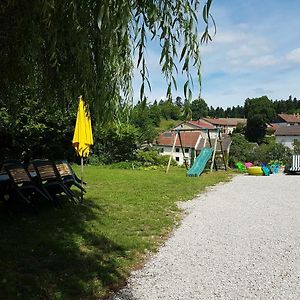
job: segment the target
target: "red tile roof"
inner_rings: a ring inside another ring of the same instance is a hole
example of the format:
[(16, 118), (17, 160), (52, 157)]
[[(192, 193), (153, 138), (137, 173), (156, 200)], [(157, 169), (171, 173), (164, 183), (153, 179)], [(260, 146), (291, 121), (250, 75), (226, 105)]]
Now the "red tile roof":
[(236, 126), (240, 123), (241, 124), (246, 124), (247, 120), (248, 119), (240, 118), (204, 118), (202, 119), (216, 126)]
[(299, 114), (295, 115), (291, 114), (285, 114), (281, 113), (283, 114), (278, 114), (279, 119), (280, 118), (284, 121), (288, 123), (300, 123), (300, 116)]
[[(194, 148), (199, 137), (199, 132), (181, 132), (180, 134), (183, 146), (183, 147)], [(155, 142), (155, 144), (163, 146), (172, 146), (174, 142), (175, 134), (177, 133), (168, 131), (163, 133), (159, 135), (158, 139)], [(179, 136), (176, 142), (176, 146), (180, 146)]]
[(216, 127), (212, 125), (205, 122), (197, 121), (188, 121), (185, 123), (189, 123), (193, 125), (201, 128), (209, 129), (213, 129)]

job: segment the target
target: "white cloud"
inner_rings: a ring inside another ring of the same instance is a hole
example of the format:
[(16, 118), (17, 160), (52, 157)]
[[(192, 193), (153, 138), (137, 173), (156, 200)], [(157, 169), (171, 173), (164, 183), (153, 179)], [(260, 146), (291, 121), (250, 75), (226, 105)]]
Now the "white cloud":
[(295, 48), (297, 49), (294, 49), (286, 54), (286, 59), (291, 62), (296, 63), (300, 63), (300, 48)]
[(250, 60), (249, 64), (256, 67), (262, 68), (264, 67), (276, 65), (279, 61), (274, 55), (269, 54), (267, 55), (256, 57)]
[[(300, 86), (298, 82), (300, 75), (300, 32), (296, 30), (300, 25), (300, 20), (297, 15), (300, 8), (300, 2), (292, 0), (280, 1), (268, 0), (264, 1), (258, 0), (246, 1), (232, 0), (228, 1), (215, 1), (212, 12), (217, 24), (217, 34), (209, 44), (201, 46), (202, 68), (202, 95), (209, 105), (222, 106), (242, 104), (247, 97), (252, 98), (267, 94), (274, 99), (286, 99), (290, 94), (300, 98)], [(167, 87), (160, 70), (159, 62), (159, 53), (156, 46), (147, 50), (147, 59), (152, 87), (152, 91), (145, 90), (150, 100), (159, 99), (164, 95)], [(182, 87), (184, 80), (178, 73), (178, 92), (174, 91), (174, 95), (183, 95)], [(289, 15), (289, 23), (281, 16)], [(196, 87), (193, 92), (195, 96), (198, 91)], [(136, 77), (139, 72), (135, 72)]]
[(214, 39), (214, 42), (220, 44), (231, 44), (239, 42), (246, 39), (247, 37), (247, 36), (244, 32), (240, 31), (234, 31), (226, 30), (224, 31), (218, 32)]

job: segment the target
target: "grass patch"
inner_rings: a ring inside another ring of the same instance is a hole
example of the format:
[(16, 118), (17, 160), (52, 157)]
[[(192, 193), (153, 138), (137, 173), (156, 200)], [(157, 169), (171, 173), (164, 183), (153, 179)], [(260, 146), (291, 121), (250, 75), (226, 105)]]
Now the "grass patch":
[(130, 271), (140, 265), (147, 253), (155, 251), (166, 237), (179, 219), (180, 212), (176, 205), (176, 201), (191, 199), (206, 187), (228, 179), (228, 174), (221, 171), (203, 175), (198, 178), (186, 178), (184, 169), (177, 168), (171, 169), (167, 176), (163, 170), (144, 171), (138, 170), (121, 170), (90, 166), (85, 168), (85, 178), (88, 183), (84, 205), (73, 205), (65, 202), (62, 209), (53, 208), (50, 204), (40, 208), (37, 214), (30, 213), (9, 217), (2, 208), (0, 219), (1, 232), (0, 241), (0, 299), (102, 299), (110, 289), (118, 288), (126, 279)]
[(162, 119), (161, 119), (160, 123), (159, 128), (157, 128), (159, 132), (162, 132), (170, 130), (170, 128), (172, 128), (176, 126), (177, 125), (183, 121), (179, 120), (175, 120), (169, 119), (170, 120)]

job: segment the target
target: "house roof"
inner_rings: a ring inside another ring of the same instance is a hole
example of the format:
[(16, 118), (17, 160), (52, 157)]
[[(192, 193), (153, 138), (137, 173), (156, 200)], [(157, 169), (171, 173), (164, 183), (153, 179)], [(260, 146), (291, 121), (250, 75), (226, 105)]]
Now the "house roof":
[(246, 124), (247, 120), (248, 119), (240, 118), (202, 118), (203, 120), (212, 124), (216, 126), (236, 126), (239, 124)]
[(201, 128), (210, 129), (215, 129), (215, 126), (212, 125), (205, 122), (204, 122), (197, 120), (199, 121), (189, 121), (185, 122)]
[(292, 126), (280, 126), (276, 129), (275, 134), (275, 136), (300, 136), (300, 125), (294, 125)]
[(282, 114), (278, 114), (278, 117), (287, 123), (300, 123), (300, 115), (298, 114), (294, 115), (296, 114), (288, 114), (280, 113)]
[[(195, 148), (197, 142), (199, 138), (199, 133), (197, 132), (181, 132), (180, 134), (183, 146), (183, 147), (190, 148)], [(159, 135), (158, 139), (153, 143), (160, 146), (167, 146), (171, 147), (173, 145), (176, 132), (168, 131)], [(227, 135), (223, 135), (222, 138), (222, 147), (225, 152), (229, 149), (231, 142), (231, 138)], [(196, 150), (200, 150), (203, 148), (204, 144), (204, 140), (205, 139), (201, 138), (198, 145), (197, 146)], [(179, 137), (176, 142), (176, 147), (180, 147), (180, 142)], [(220, 143), (217, 143), (217, 150), (221, 150), (220, 147)], [(213, 146), (215, 142), (215, 141), (214, 137), (211, 140)], [(209, 143), (207, 139), (206, 143), (206, 147), (209, 147)]]
[(185, 125), (193, 128), (206, 129), (215, 129), (215, 126), (206, 122), (200, 121), (184, 121), (175, 126), (174, 128), (183, 127)]
[[(198, 140), (199, 136), (199, 132), (181, 132), (180, 134), (182, 142), (183, 147), (185, 147), (194, 148)], [(159, 135), (158, 139), (155, 142), (156, 145), (165, 146), (172, 146), (174, 142), (174, 140), (176, 133), (174, 132), (168, 131)], [(180, 146), (180, 141), (177, 137), (176, 146)]]

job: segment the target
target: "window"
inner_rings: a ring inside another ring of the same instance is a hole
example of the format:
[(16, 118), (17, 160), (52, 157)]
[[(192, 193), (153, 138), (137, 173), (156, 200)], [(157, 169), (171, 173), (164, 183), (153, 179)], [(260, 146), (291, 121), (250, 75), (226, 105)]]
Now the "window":
[(175, 148), (175, 150), (177, 153), (181, 151), (180, 150), (179, 148)]
[(189, 148), (185, 148), (185, 153), (189, 153)]
[(160, 148), (160, 153), (164, 153), (164, 148)]
[(178, 163), (179, 161), (179, 157), (175, 157), (175, 159)]

